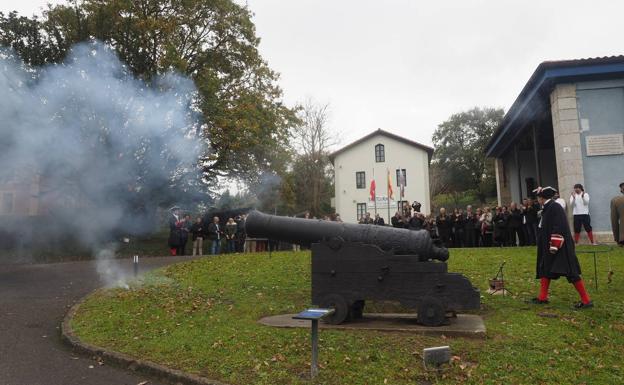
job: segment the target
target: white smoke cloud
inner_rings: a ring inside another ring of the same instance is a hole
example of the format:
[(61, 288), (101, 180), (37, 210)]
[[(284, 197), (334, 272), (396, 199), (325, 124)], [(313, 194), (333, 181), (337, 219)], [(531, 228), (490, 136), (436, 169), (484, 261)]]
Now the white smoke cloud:
[[(0, 50), (0, 182), (35, 175), (39, 175), (41, 190), (37, 198), (47, 206), (55, 224), (36, 236), (44, 237), (53, 232), (65, 231), (93, 249), (94, 255), (111, 255), (100, 251), (117, 230), (140, 232), (142, 228), (152, 228), (154, 208), (162, 203), (173, 182), (194, 172), (203, 141), (198, 137), (199, 115), (192, 105), (198, 94), (191, 80), (170, 72), (146, 82), (134, 78), (112, 49), (98, 42), (76, 45), (62, 64), (53, 64), (40, 68), (32, 68), (25, 64), (10, 50)], [(0, 217), (0, 226), (11, 226)], [(62, 210), (69, 205), (74, 210)]]

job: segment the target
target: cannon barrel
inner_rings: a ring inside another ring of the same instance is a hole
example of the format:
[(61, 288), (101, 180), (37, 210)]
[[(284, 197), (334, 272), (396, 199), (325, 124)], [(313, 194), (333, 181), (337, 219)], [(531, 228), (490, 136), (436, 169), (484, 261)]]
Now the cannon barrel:
[(385, 251), (392, 251), (398, 255), (413, 255), (424, 261), (431, 259), (446, 261), (449, 255), (447, 248), (438, 247), (434, 244), (428, 232), (424, 230), (416, 231), (382, 226), (355, 224), (269, 215), (257, 211), (253, 211), (248, 214), (245, 223), (246, 233), (252, 237), (261, 237), (299, 244), (306, 246), (324, 240), (341, 239), (348, 242), (357, 242), (374, 245)]

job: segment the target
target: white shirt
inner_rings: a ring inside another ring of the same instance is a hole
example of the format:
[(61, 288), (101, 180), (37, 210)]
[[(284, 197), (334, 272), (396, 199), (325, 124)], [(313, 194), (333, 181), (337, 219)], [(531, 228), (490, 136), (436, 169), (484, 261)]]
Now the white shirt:
[(584, 193), (579, 194), (573, 193), (571, 196), (569, 201), (571, 206), (573, 207), (573, 215), (582, 215), (589, 214), (589, 202), (590, 198), (588, 193)]
[(556, 199), (555, 202), (561, 205), (561, 206), (565, 211), (566, 207), (566, 203), (564, 199), (560, 197)]

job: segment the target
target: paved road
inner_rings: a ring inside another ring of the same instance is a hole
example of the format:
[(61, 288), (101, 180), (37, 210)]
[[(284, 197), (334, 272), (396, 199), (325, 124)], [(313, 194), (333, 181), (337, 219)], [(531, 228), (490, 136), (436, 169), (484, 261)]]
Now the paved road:
[[(0, 385), (136, 385), (147, 380), (149, 385), (164, 385), (158, 382), (133, 373), (105, 365), (98, 365), (94, 360), (73, 354), (70, 349), (62, 343), (60, 336), (60, 324), (67, 310), (78, 300), (93, 290), (103, 285), (97, 275), (94, 262), (72, 262), (67, 263), (32, 265), (0, 265)], [(141, 270), (146, 270), (182, 260), (181, 258), (141, 258)], [(121, 267), (130, 271), (132, 267), (131, 260), (120, 260)]]

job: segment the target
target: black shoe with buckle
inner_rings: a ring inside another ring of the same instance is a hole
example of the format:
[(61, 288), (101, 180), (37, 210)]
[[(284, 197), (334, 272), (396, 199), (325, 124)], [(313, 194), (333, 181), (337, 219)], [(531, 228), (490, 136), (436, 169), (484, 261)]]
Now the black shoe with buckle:
[(533, 298), (528, 301), (527, 302), (531, 304), (538, 304), (536, 305), (548, 304), (549, 302), (549, 300), (548, 299), (542, 300), (536, 297), (534, 298)]
[(588, 303), (579, 302), (574, 304), (574, 308), (577, 309), (582, 309), (593, 308), (594, 306), (593, 301), (589, 301)]

